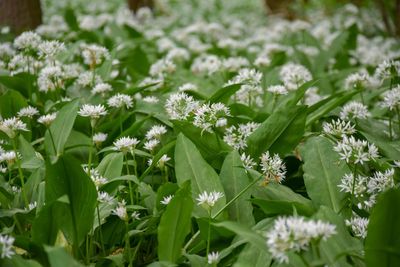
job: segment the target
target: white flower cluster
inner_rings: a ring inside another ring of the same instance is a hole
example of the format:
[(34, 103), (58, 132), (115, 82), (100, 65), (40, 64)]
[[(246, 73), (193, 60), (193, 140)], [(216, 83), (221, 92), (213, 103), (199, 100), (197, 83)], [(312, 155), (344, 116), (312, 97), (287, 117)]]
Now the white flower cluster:
[(218, 57), (214, 55), (208, 55), (204, 54), (196, 58), (191, 66), (191, 71), (194, 73), (210, 75), (220, 70), (222, 63)]
[(365, 119), (371, 115), (366, 106), (359, 102), (355, 101), (352, 101), (343, 106), (340, 113), (340, 117), (342, 120), (359, 119)]
[(18, 117), (23, 117), (32, 118), (34, 116), (39, 114), (39, 110), (36, 108), (31, 106), (27, 106), (27, 107), (22, 108), (17, 112)]
[(289, 91), (297, 90), (300, 86), (306, 82), (311, 80), (312, 76), (308, 69), (301, 65), (293, 63), (286, 63), (282, 68), (280, 72), (280, 78), (281, 80)]
[(125, 200), (120, 201), (122, 202), (118, 202), (118, 206), (113, 210), (112, 209), (112, 214), (116, 215), (117, 216), (122, 220), (124, 221), (128, 221), (128, 216), (126, 208), (126, 204)]
[(392, 110), (399, 109), (400, 105), (400, 85), (397, 85), (396, 87), (391, 90), (387, 91), (383, 93), (383, 100), (381, 104), (381, 105), (383, 108), (387, 108), (392, 111)]
[(372, 176), (368, 177), (361, 175), (355, 175), (352, 173), (345, 174), (342, 178), (340, 183), (338, 186), (341, 191), (349, 194), (353, 194), (356, 202), (355, 204), (361, 209), (361, 208), (369, 210), (375, 205), (378, 194), (390, 188), (394, 188), (394, 169), (389, 169), (383, 172), (377, 170)]
[(133, 101), (131, 96), (124, 94), (119, 93), (115, 95), (108, 99), (107, 104), (111, 107), (118, 108), (120, 108), (124, 107), (128, 109), (133, 107)]
[(195, 115), (193, 123), (196, 127), (202, 128), (202, 131), (213, 132), (213, 128), (221, 127), (225, 127), (227, 124), (227, 116), (230, 116), (230, 111), (228, 107), (221, 103), (215, 103), (211, 104), (203, 104), (195, 111)]
[(279, 217), (275, 222), (273, 228), (266, 234), (267, 238), (267, 243), (268, 249), (272, 256), (281, 263), (289, 263), (289, 258), (287, 253), (291, 251), (296, 252), (300, 252), (308, 249), (312, 241), (318, 242), (322, 239), (324, 241), (336, 233), (336, 226), (332, 224), (326, 223), (319, 220), (306, 220), (302, 217)]
[(400, 76), (400, 61), (386, 60), (384, 61), (378, 65), (375, 71), (375, 76), (377, 77), (383, 81), (383, 80), (397, 76)]
[(133, 153), (134, 150), (139, 143), (139, 140), (135, 138), (127, 137), (122, 137), (114, 141), (114, 150), (120, 151), (124, 153), (131, 152), (129, 153)]
[(4, 259), (5, 258), (11, 258), (15, 253), (13, 249), (12, 249), (14, 241), (15, 241), (14, 237), (6, 235), (0, 235), (0, 241), (1, 251), (0, 258)]
[(357, 216), (355, 216), (348, 220), (345, 221), (346, 225), (350, 227), (352, 231), (355, 236), (360, 238), (365, 239), (367, 235), (367, 231), (369, 220), (368, 218), (364, 218)]
[(41, 70), (38, 77), (37, 83), (40, 91), (45, 93), (57, 90), (58, 89), (63, 89), (64, 85), (64, 79), (65, 81), (64, 73), (61, 68), (60, 66), (49, 66), (41, 69)]
[(258, 123), (253, 122), (249, 122), (245, 124), (240, 124), (236, 127), (237, 126), (232, 126), (226, 129), (225, 132), (224, 138), (223, 138), (226, 143), (232, 147), (237, 150), (241, 150), (246, 148), (247, 146), (247, 142), (246, 144), (247, 139), (252, 133), (255, 129), (257, 129), (260, 124)]
[(25, 123), (17, 117), (13, 117), (0, 121), (0, 131), (2, 131), (5, 133), (12, 139), (17, 135), (18, 131), (28, 131), (26, 123)]
[(264, 92), (261, 86), (262, 73), (254, 69), (249, 69), (245, 68), (240, 70), (238, 74), (226, 83), (226, 85), (235, 84), (241, 84), (240, 89), (231, 97), (239, 103), (250, 106), (254, 104), (259, 107), (263, 107), (263, 96)]
[(334, 136), (340, 138), (344, 136), (351, 135), (355, 133), (356, 132), (355, 127), (350, 121), (345, 121), (338, 119), (337, 120), (333, 120), (329, 123), (325, 122), (323, 125), (323, 132), (326, 134)]
[(345, 88), (348, 89), (355, 89), (359, 90), (361, 89), (365, 89), (371, 86), (371, 77), (365, 72), (360, 72), (358, 73), (354, 73), (348, 76), (345, 80)]
[(215, 192), (217, 191), (209, 192), (205, 191), (198, 195), (198, 196), (196, 199), (198, 203), (197, 204), (203, 207), (208, 210), (210, 210), (215, 205), (218, 200), (224, 196), (225, 195), (221, 192)]
[(360, 140), (356, 139), (352, 136), (348, 137), (343, 135), (343, 139), (334, 146), (334, 150), (339, 153), (340, 159), (344, 160), (348, 163), (358, 164), (363, 164), (368, 161), (373, 160), (379, 157), (378, 148), (373, 144), (371, 144), (365, 140)]
[(274, 182), (281, 183), (284, 178), (285, 178), (286, 172), (286, 167), (284, 163), (277, 153), (272, 156), (270, 154), (268, 150), (267, 152), (263, 153), (260, 158), (261, 159), (260, 163), (263, 175), (264, 175), (264, 180), (265, 184), (269, 183), (270, 182)]
[(85, 64), (89, 65), (91, 68), (95, 68), (96, 66), (101, 64), (104, 60), (109, 59), (110, 57), (109, 51), (104, 47), (98, 45), (92, 44), (89, 45), (85, 44), (86, 45), (82, 45), (81, 50), (82, 48), (82, 56)]
[(165, 107), (167, 113), (172, 120), (187, 120), (199, 106), (199, 102), (194, 100), (192, 96), (190, 96), (185, 93), (181, 92), (182, 93), (177, 93), (170, 95), (166, 102)]
[(93, 120), (97, 120), (98, 119), (102, 116), (104, 116), (108, 113), (107, 112), (106, 108), (102, 105), (100, 104), (98, 105), (84, 104), (80, 109), (78, 112), (79, 115), (83, 117), (89, 117)]

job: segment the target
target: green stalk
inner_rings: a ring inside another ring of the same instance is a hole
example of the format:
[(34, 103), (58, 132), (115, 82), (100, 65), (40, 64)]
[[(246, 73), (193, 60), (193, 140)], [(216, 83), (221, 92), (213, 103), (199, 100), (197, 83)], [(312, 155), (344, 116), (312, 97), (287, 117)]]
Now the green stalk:
[(126, 231), (126, 236), (125, 241), (126, 245), (125, 243), (127, 253), (128, 261), (128, 266), (131, 267), (132, 265), (131, 257), (130, 252), (130, 245), (129, 232), (129, 228), (128, 221), (125, 221)]
[(211, 219), (212, 217), (211, 212), (212, 208), (211, 207), (209, 211), (208, 226), (208, 232), (207, 241), (206, 256), (207, 257), (209, 253), (210, 249), (210, 244), (211, 232), (210, 234), (211, 230)]
[(25, 204), (26, 207), (29, 206), (29, 202), (25, 192), (25, 188), (24, 177), (21, 167), (21, 164), (18, 155), (17, 147), (15, 139), (12, 139), (13, 147), (14, 150), (16, 154), (16, 160), (18, 171), (19, 176), (21, 181), (21, 190)]
[(101, 226), (100, 212), (99, 209), (99, 204), (98, 201), (96, 207), (98, 220), (99, 226), (99, 231), (100, 243), (103, 255), (105, 255), (104, 241), (103, 238)]
[[(129, 193), (130, 197), (131, 205), (134, 205), (133, 191), (132, 188), (132, 183), (129, 179), (128, 183), (129, 189)], [(128, 157), (126, 153), (124, 154), (125, 160), (125, 162), (127, 175), (130, 175), (128, 161)]]
[(353, 174), (353, 178), (352, 189), (350, 203), (350, 207), (352, 206), (354, 198), (355, 185), (356, 181), (356, 177), (357, 165), (354, 165)]

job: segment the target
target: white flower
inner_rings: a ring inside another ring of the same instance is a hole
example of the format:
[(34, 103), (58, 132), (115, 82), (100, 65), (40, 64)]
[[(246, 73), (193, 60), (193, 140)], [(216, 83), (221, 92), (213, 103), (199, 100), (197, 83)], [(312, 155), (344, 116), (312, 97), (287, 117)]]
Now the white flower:
[(346, 225), (351, 227), (351, 229), (355, 236), (365, 239), (367, 235), (367, 231), (369, 220), (368, 218), (364, 218), (357, 216), (355, 216), (350, 219), (345, 221)]
[(202, 55), (196, 58), (191, 66), (191, 72), (196, 73), (210, 75), (220, 70), (221, 64), (222, 64), (218, 57), (214, 55)]
[(373, 176), (369, 178), (367, 185), (368, 189), (368, 192), (372, 194), (376, 194), (380, 192), (382, 192), (390, 188), (394, 187), (394, 169), (389, 169), (384, 172), (380, 172), (380, 171), (375, 172)]
[(43, 124), (48, 127), (56, 118), (57, 114), (55, 111), (54, 113), (52, 113), (45, 115), (39, 117), (38, 120), (39, 123)]
[(219, 259), (219, 252), (212, 252), (207, 255), (207, 261), (209, 265), (210, 263), (210, 265), (218, 263)]
[(26, 123), (25, 123), (18, 118), (16, 117), (11, 117), (11, 118), (0, 121), (0, 131), (2, 131), (7, 134), (10, 138), (14, 138), (16, 135), (18, 131), (28, 131)]
[(255, 168), (256, 164), (252, 158), (251, 159), (250, 155), (246, 155), (245, 153), (242, 153), (240, 159), (241, 157), (241, 160), (243, 164), (243, 167), (247, 170), (245, 171), (250, 170)]
[(47, 93), (47, 92), (57, 90), (55, 89), (60, 89), (64, 87), (64, 74), (60, 66), (47, 66), (49, 67), (45, 67), (40, 71), (37, 82), (39, 89), (39, 91)]
[(85, 64), (89, 65), (92, 69), (93, 68), (97, 65), (99, 65), (105, 60), (110, 58), (110, 55), (108, 50), (104, 47), (93, 44), (89, 45), (83, 45), (82, 48), (82, 56)]
[(204, 104), (195, 111), (195, 115), (193, 123), (196, 127), (202, 128), (202, 131), (213, 132), (213, 127), (222, 127), (226, 126), (227, 122), (226, 116), (230, 116), (230, 111), (228, 107), (221, 103), (215, 103), (211, 104)]
[(109, 98), (107, 102), (110, 107), (120, 108), (124, 106), (128, 109), (134, 106), (133, 105), (132, 97), (128, 95), (119, 93)]
[(0, 154), (0, 162), (4, 161), (8, 163), (7, 164), (11, 165), (15, 162), (17, 158), (21, 158), (21, 156), (18, 152), (12, 151), (5, 151)]
[(1, 254), (1, 256), (0, 256), (2, 259), (7, 258), (12, 258), (10, 257), (16, 253), (12, 250), (12, 248), (15, 238), (14, 240), (14, 237), (6, 235), (0, 235)]
[(357, 164), (358, 163), (362, 164), (367, 161), (374, 160), (379, 157), (378, 151), (377, 147), (373, 144), (371, 144), (364, 140), (357, 140), (352, 136), (348, 137), (343, 135), (343, 140), (339, 141), (333, 149), (340, 154), (340, 159), (344, 160), (348, 163), (353, 163)]
[(104, 192), (100, 191), (99, 193), (98, 191), (98, 198), (97, 198), (99, 202), (108, 203), (112, 203), (114, 200), (115, 199), (106, 192)]
[(298, 64), (292, 63), (286, 63), (282, 68), (280, 72), (280, 78), (283, 83), (288, 90), (297, 90), (300, 86), (306, 82), (311, 80), (312, 78), (311, 73), (303, 66)]
[(80, 73), (76, 81), (77, 84), (84, 87), (91, 86), (92, 86), (95, 84), (103, 83), (101, 77), (96, 74), (93, 74), (93, 73), (89, 71), (85, 71), (85, 72)]
[[(95, 169), (91, 169), (90, 172), (90, 177), (94, 184), (95, 184), (96, 188), (98, 188), (107, 183), (107, 179), (100, 175), (99, 171)], [(84, 169), (86, 173), (88, 173), (88, 169), (86, 166)]]
[(140, 213), (136, 211), (134, 211), (131, 215), (131, 217), (135, 220), (140, 220)]
[(260, 156), (261, 161), (260, 163), (263, 174), (265, 177), (265, 183), (270, 183), (268, 182), (274, 181), (279, 183), (283, 182), (282, 181), (285, 177), (286, 171), (286, 167), (282, 160), (277, 153), (272, 158), (270, 155), (268, 150), (267, 152), (263, 153), (261, 157)]
[(397, 75), (398, 76), (400, 72), (400, 61), (386, 60), (377, 66), (377, 67), (375, 71), (375, 76), (376, 76), (382, 80), (392, 77)]
[[(341, 191), (352, 194), (353, 192), (355, 197), (363, 197), (367, 191), (367, 177), (359, 175), (354, 176), (354, 174), (353, 173), (349, 173), (347, 174), (346, 174), (342, 177), (341, 182), (338, 186), (340, 190)], [(353, 187), (353, 183), (354, 185), (354, 190)], [(356, 179), (355, 181), (353, 180)]]
[(107, 139), (108, 134), (102, 133), (100, 132), (93, 135), (93, 142), (97, 144), (99, 144), (103, 142)]
[(226, 71), (233, 72), (239, 71), (240, 69), (248, 66), (249, 65), (249, 61), (246, 58), (242, 57), (231, 57), (224, 59), (222, 62), (222, 66)]
[(159, 101), (159, 99), (157, 97), (153, 96), (147, 96), (142, 99), (142, 100), (147, 103), (154, 104), (158, 103)]
[(14, 46), (18, 49), (23, 50), (36, 50), (41, 42), (41, 38), (37, 33), (30, 31), (26, 31), (28, 32), (23, 32), (22, 34), (15, 38), (14, 42)]
[(178, 86), (178, 90), (179, 92), (188, 91), (197, 91), (198, 89), (197, 85), (196, 85), (192, 83), (186, 83), (184, 84), (179, 87)]
[(164, 135), (167, 131), (166, 127), (162, 125), (154, 125), (148, 132), (147, 130), (146, 137), (148, 139), (160, 139), (162, 135)]
[(167, 59), (161, 59), (151, 65), (149, 72), (150, 75), (156, 77), (161, 76), (161, 77), (165, 75), (165, 74), (169, 74), (175, 72), (176, 68), (176, 66), (171, 60)]
[(221, 192), (215, 192), (217, 191), (209, 192), (205, 191), (198, 195), (198, 196), (196, 199), (198, 203), (198, 205), (200, 205), (207, 209), (211, 209), (216, 203), (219, 199), (223, 197), (225, 195)]
[(60, 52), (65, 50), (65, 44), (56, 40), (52, 40), (50, 41), (43, 41), (38, 47), (38, 53), (39, 57), (52, 58), (53, 58)]
[(152, 153), (155, 148), (160, 142), (158, 139), (152, 139), (144, 143), (144, 148)]
[(367, 107), (361, 103), (360, 103), (356, 101), (352, 101), (344, 106), (341, 111), (340, 113), (340, 117), (342, 120), (357, 119), (364, 119), (370, 116), (370, 114)]
[(225, 133), (224, 138), (223, 138), (226, 143), (232, 147), (237, 150), (244, 149), (247, 147), (247, 142), (246, 144), (247, 139), (252, 133), (254, 130), (258, 128), (259, 124), (254, 122), (250, 122), (246, 124), (239, 124), (238, 127), (234, 126), (232, 126), (226, 129)]
[(381, 104), (382, 107), (387, 108), (390, 110), (393, 110), (400, 107), (400, 85), (397, 85), (396, 87), (391, 90), (387, 91), (383, 94), (383, 100)]
[(281, 85), (272, 85), (267, 88), (267, 91), (275, 95), (284, 95), (288, 94), (288, 91), (285, 86)]
[(268, 67), (271, 63), (271, 59), (267, 56), (269, 55), (260, 55), (255, 59), (254, 64), (255, 66), (260, 67)]
[(307, 221), (302, 217), (279, 217), (275, 222), (271, 230), (266, 234), (268, 250), (273, 255), (271, 256), (281, 263), (289, 263), (289, 258), (287, 254), (289, 251), (298, 252), (308, 249), (312, 241), (319, 241), (320, 239), (325, 240), (336, 233), (336, 226), (332, 224), (327, 223), (317, 220), (318, 221), (312, 220)]
[(227, 83), (234, 84), (238, 84), (238, 83), (256, 86), (259, 86), (261, 83), (262, 77), (262, 73), (254, 69), (253, 69), (243, 68), (245, 69), (241, 69), (237, 75)]
[(34, 107), (30, 106), (26, 107), (25, 107), (21, 109), (19, 109), (21, 110), (17, 113), (18, 117), (26, 117), (31, 118), (39, 113), (38, 109)]
[(96, 84), (94, 88), (91, 91), (92, 94), (98, 94), (103, 95), (109, 92), (113, 91), (113, 89), (110, 84), (106, 83), (98, 83), (100, 84)]
[(170, 201), (171, 201), (174, 196), (175, 195), (169, 195), (167, 196), (166, 196), (163, 198), (164, 199), (159, 202), (164, 205), (168, 205)]
[(136, 145), (139, 144), (139, 140), (135, 138), (127, 137), (122, 137), (118, 139), (113, 143), (114, 145), (114, 150), (116, 150), (120, 151), (124, 153), (131, 152), (135, 149)]
[(125, 200), (120, 201), (122, 202), (118, 202), (118, 206), (113, 210), (112, 209), (112, 214), (117, 215), (120, 219), (124, 221), (128, 221), (128, 216), (126, 208), (126, 204)]
[(345, 88), (348, 89), (364, 89), (370, 86), (371, 84), (371, 78), (367, 73), (361, 72), (359, 73), (355, 73), (348, 76), (345, 81)]
[(199, 105), (199, 103), (193, 99), (193, 97), (188, 95), (184, 93), (177, 93), (170, 95), (166, 102), (165, 107), (167, 113), (172, 120), (186, 120), (190, 115)]
[(343, 121), (339, 119), (335, 120), (333, 120), (329, 123), (324, 122), (323, 127), (323, 132), (326, 134), (332, 135), (338, 137), (340, 137), (354, 134), (356, 131), (353, 125), (348, 121)]
[(79, 115), (83, 117), (89, 117), (93, 120), (98, 119), (102, 116), (106, 115), (107, 113), (107, 112), (104, 106), (100, 104), (98, 105), (84, 104), (80, 109), (78, 112)]

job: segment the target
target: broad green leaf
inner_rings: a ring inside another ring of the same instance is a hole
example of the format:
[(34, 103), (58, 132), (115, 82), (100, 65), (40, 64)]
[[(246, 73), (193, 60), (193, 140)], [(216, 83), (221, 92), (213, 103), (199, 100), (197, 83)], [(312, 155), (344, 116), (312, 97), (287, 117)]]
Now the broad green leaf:
[(183, 185), (183, 186), (175, 195), (167, 206), (165, 211), (161, 218), (158, 228), (158, 256), (161, 261), (177, 262), (182, 253), (182, 248), (186, 235), (190, 232), (191, 216), (193, 208), (193, 202), (191, 195), (189, 181)]
[(338, 185), (345, 174), (351, 172), (345, 163), (346, 162), (340, 160), (338, 154), (333, 151), (333, 145), (330, 140), (324, 137), (319, 136), (317, 137), (311, 137), (301, 149), (301, 153), (304, 163), (303, 167), (304, 173), (304, 180), (308, 195), (316, 204), (325, 205), (331, 208), (336, 212), (338, 212), (343, 208), (345, 198), (345, 194), (339, 190)]
[(259, 267), (270, 266), (271, 262), (272, 259), (270, 254), (264, 250), (259, 249), (257, 246), (248, 243), (239, 255), (237, 260), (234, 264), (233, 266), (236, 267)]
[(289, 106), (283, 106), (266, 119), (248, 138), (247, 142), (249, 154), (254, 158), (258, 158), (263, 153), (273, 147), (273, 152), (284, 154), (291, 151), (296, 146), (303, 136), (304, 132), (306, 106), (295, 106), (291, 105)]
[(365, 259), (367, 266), (400, 266), (400, 215), (398, 211), (400, 204), (400, 191), (399, 187), (394, 189), (391, 189), (384, 193), (379, 197), (376, 205), (372, 210), (369, 220), (368, 231), (365, 244)]
[(214, 226), (224, 228), (236, 234), (245, 240), (259, 249), (263, 251), (267, 251), (267, 247), (265, 238), (256, 231), (252, 229), (238, 223), (230, 221), (222, 221), (224, 222), (213, 223)]
[(69, 199), (69, 220), (65, 220), (65, 227), (66, 235), (73, 241), (76, 246), (81, 243), (92, 226), (97, 198), (97, 191), (93, 182), (83, 170), (79, 162), (71, 156), (67, 154), (60, 157), (60, 159), (57, 163), (53, 165), (48, 161), (46, 161), (46, 202), (50, 203), (55, 200), (64, 195), (67, 195)]
[(20, 255), (13, 255), (11, 259), (5, 258), (6, 259), (1, 259), (0, 262), (2, 267), (42, 267), (42, 265), (35, 261), (22, 258)]
[(225, 143), (216, 133), (202, 132), (202, 129), (194, 126), (194, 125), (188, 122), (180, 121), (173, 121), (174, 127), (176, 129), (183, 133), (190, 141), (194, 143), (201, 154), (213, 167), (220, 168), (225, 157), (226, 153), (233, 149)]
[(233, 95), (240, 89), (241, 85), (242, 84), (231, 84), (220, 89), (211, 96), (208, 101), (212, 103), (221, 102), (226, 104), (229, 100), (232, 95)]
[(61, 247), (55, 247), (45, 246), (45, 250), (48, 256), (48, 259), (51, 267), (81, 267), (85, 266), (83, 265), (74, 259), (71, 255), (67, 253), (65, 249)]
[(55, 120), (54, 121), (46, 132), (45, 137), (45, 142), (46, 150), (52, 158), (52, 162), (55, 162), (63, 153), (65, 144), (67, 141), (73, 127), (74, 122), (77, 115), (78, 107), (79, 103), (78, 99), (77, 99), (70, 102), (60, 109)]
[(292, 215), (295, 208), (297, 212), (297, 213), (301, 215), (309, 216), (313, 214), (315, 211), (312, 207), (312, 206), (302, 203), (294, 201), (280, 200), (275, 200), (255, 199), (251, 199), (251, 202), (255, 204), (260, 207), (263, 212), (268, 216), (277, 215)]
[(110, 153), (104, 157), (96, 169), (98, 170), (100, 174), (108, 179), (111, 179), (120, 176), (122, 172), (123, 166), (123, 153)]
[[(227, 200), (228, 202), (235, 197), (250, 183), (249, 179), (245, 170), (242, 166), (242, 162), (239, 153), (236, 151), (232, 151), (225, 159), (224, 163), (223, 163), (220, 175), (221, 182), (224, 188)], [(249, 200), (251, 196), (251, 191), (249, 190), (246, 192), (228, 207), (228, 211), (230, 220), (236, 221), (242, 224), (247, 225), (252, 225), (255, 223), (254, 218), (252, 213), (253, 209), (251, 204)]]
[[(175, 169), (178, 185), (182, 185), (185, 181), (190, 180), (191, 182), (192, 199), (196, 199), (199, 195), (205, 191), (210, 192), (215, 191), (224, 192), (218, 175), (212, 167), (204, 160), (194, 144), (184, 135), (180, 133), (177, 138), (175, 150)], [(199, 206), (194, 207), (194, 216), (204, 217), (208, 217), (206, 210)], [(223, 207), (226, 201), (225, 196), (216, 203), (213, 209), (213, 214)]]
[(28, 106), (27, 102), (23, 96), (17, 91), (13, 90), (8, 90), (8, 91), (0, 96), (0, 112), (1, 116), (5, 119), (15, 116), (16, 116), (17, 112), (22, 108)]

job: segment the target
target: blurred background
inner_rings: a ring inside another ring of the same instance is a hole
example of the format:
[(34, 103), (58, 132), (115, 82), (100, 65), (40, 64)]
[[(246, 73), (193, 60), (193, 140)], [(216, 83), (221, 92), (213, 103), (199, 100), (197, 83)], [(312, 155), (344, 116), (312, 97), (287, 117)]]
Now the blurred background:
[(294, 20), (298, 19), (309, 20), (310, 18), (309, 13), (317, 11), (326, 15), (333, 15), (338, 8), (342, 8), (345, 4), (350, 4), (358, 8), (367, 8), (375, 12), (379, 13), (384, 31), (390, 36), (400, 36), (400, 0), (240, 0), (213, 0), (199, 1), (193, 0), (189, 1), (175, 0), (117, 0), (103, 1), (73, 0), (67, 1), (37, 0), (0, 0), (0, 26), (2, 26), (2, 33), (12, 32), (17, 34), (23, 31), (37, 28), (44, 22), (48, 23), (50, 19), (54, 19), (54, 14), (58, 14), (68, 20), (68, 15), (65, 10), (73, 10), (76, 12), (98, 13), (98, 14), (110, 12), (123, 8), (136, 12), (142, 7), (149, 7), (155, 15), (159, 14), (168, 13), (168, 7), (185, 4), (189, 3), (194, 6), (199, 5), (208, 5), (212, 8), (224, 9), (227, 6), (240, 8), (249, 15), (253, 16), (253, 13), (261, 13), (266, 16), (282, 16), (287, 19)]

